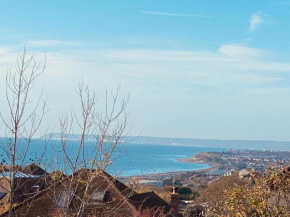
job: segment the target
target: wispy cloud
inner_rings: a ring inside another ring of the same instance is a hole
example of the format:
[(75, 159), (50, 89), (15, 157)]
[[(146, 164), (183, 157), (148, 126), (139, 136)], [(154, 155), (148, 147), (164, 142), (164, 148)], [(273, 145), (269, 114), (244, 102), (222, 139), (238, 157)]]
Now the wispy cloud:
[(97, 45), (101, 45), (103, 44), (92, 43), (80, 41), (73, 41), (55, 40), (36, 40), (34, 41), (28, 41), (26, 44), (26, 45), (34, 47), (53, 47), (70, 46), (90, 46)]
[(253, 14), (250, 17), (249, 21), (250, 25), (249, 27), (249, 31), (254, 31), (258, 29), (262, 23), (263, 21), (263, 19), (261, 15), (261, 12), (257, 12)]
[(260, 49), (248, 47), (241, 44), (237, 44), (231, 43), (233, 44), (224, 44), (220, 46), (219, 51), (223, 54), (229, 57), (234, 58), (247, 58), (260, 57), (264, 55), (265, 53), (265, 51)]
[[(77, 107), (78, 99), (74, 91), (79, 81), (83, 80), (97, 90), (99, 106), (105, 104), (105, 100), (101, 95), (106, 84), (108, 89), (113, 89), (122, 83), (122, 93), (131, 92), (130, 110), (138, 111), (132, 114), (134, 129), (133, 134), (139, 133), (141, 128), (147, 134), (154, 133), (152, 126), (162, 129), (170, 122), (180, 124), (193, 122), (200, 118), (196, 129), (190, 124), (183, 129), (188, 128), (198, 130), (202, 126), (209, 129), (213, 125), (219, 125), (230, 119), (222, 130), (213, 128), (213, 132), (217, 131), (226, 137), (225, 129), (231, 128), (233, 122), (246, 124), (241, 126), (247, 132), (248, 123), (252, 123), (257, 129), (261, 120), (268, 116), (277, 114), (276, 118), (283, 119), (278, 110), (289, 111), (289, 106), (284, 103), (289, 97), (290, 86), (289, 82), (290, 64), (276, 59), (269, 59), (267, 55), (269, 51), (240, 44), (221, 44), (219, 49), (210, 51), (206, 50), (188, 50), (140, 49), (125, 48), (121, 49), (103, 48), (96, 47), (92, 48), (77, 49), (73, 46), (66, 49), (59, 49), (55, 46), (46, 54), (47, 64), (46, 71), (41, 77), (34, 89), (36, 94), (45, 86), (45, 97), (49, 98), (50, 111), (46, 120), (49, 125), (58, 129), (55, 125), (58, 121), (59, 114), (64, 111), (70, 111), (72, 106)], [(6, 46), (0, 46), (0, 71), (4, 72), (0, 74), (0, 101), (5, 101), (5, 72), (9, 66), (15, 64), (16, 54), (24, 48), (20, 44), (18, 48)], [(46, 40), (35, 44), (54, 45), (59, 44), (62, 48), (63, 42)], [(34, 51), (38, 51), (38, 47), (33, 47)], [(245, 113), (245, 108), (249, 108), (248, 113)], [(211, 120), (204, 125), (204, 120)], [(195, 117), (191, 119), (188, 122), (188, 117)], [(70, 44), (69, 40), (63, 44)], [(160, 113), (164, 114), (160, 120)], [(72, 40), (71, 44), (78, 43)], [(212, 122), (214, 117), (219, 117)], [(6, 109), (2, 105), (1, 110)], [(165, 111), (163, 105), (167, 106)], [(177, 129), (176, 132), (183, 133)], [(240, 116), (236, 114), (245, 114)]]
[(185, 13), (172, 13), (168, 12), (154, 11), (146, 11), (142, 10), (141, 13), (153, 15), (162, 16), (166, 16), (183, 17), (187, 17), (204, 18), (210, 18), (210, 16), (197, 14)]

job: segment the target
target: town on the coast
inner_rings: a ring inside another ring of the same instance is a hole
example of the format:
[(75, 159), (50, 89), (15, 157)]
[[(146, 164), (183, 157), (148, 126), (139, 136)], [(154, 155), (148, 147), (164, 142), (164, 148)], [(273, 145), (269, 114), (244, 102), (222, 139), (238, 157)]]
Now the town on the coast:
[[(70, 175), (66, 175), (60, 171), (49, 172), (34, 163), (22, 167), (18, 167), (15, 176), (14, 196), (15, 204), (13, 210), (16, 216), (22, 216), (24, 211), (29, 216), (39, 215), (58, 216), (70, 206), (69, 213), (78, 213), (81, 202), (77, 198), (83, 196), (84, 191), (88, 198), (83, 206), (83, 215), (92, 216), (119, 216), (190, 216), (214, 216), (218, 213), (222, 213), (226, 211), (217, 209), (221, 199), (225, 199), (224, 191), (241, 186), (253, 187), (259, 183), (263, 187), (270, 186), (273, 181), (285, 182), (283, 188), (288, 189), (287, 179), (281, 175), (288, 176), (290, 156), (288, 151), (266, 150), (242, 150), (230, 149), (222, 152), (201, 152), (191, 158), (179, 159), (179, 161), (194, 164), (205, 163), (212, 166), (211, 168), (192, 171), (182, 171), (147, 174), (135, 176), (112, 176), (102, 170), (85, 168), (76, 171)], [(11, 171), (9, 166), (1, 165), (0, 185), (1, 216), (9, 216), (8, 204), (9, 200), (9, 186)], [(264, 197), (268, 200), (276, 198), (275, 194)], [(232, 198), (231, 202), (240, 198)], [(285, 202), (281, 199), (282, 207)], [(271, 173), (267, 172), (271, 168)]]

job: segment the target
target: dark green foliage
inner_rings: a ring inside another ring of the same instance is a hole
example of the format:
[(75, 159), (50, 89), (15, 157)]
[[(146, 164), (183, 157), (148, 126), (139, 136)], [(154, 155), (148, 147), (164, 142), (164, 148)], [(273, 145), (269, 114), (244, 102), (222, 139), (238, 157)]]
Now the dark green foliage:
[(178, 188), (178, 192), (180, 195), (180, 199), (185, 200), (193, 200), (200, 195), (199, 194), (197, 191), (192, 191), (192, 189), (188, 187), (180, 187)]
[(192, 190), (188, 187), (179, 187), (178, 189), (178, 193), (181, 195), (187, 194), (191, 194), (192, 192)]

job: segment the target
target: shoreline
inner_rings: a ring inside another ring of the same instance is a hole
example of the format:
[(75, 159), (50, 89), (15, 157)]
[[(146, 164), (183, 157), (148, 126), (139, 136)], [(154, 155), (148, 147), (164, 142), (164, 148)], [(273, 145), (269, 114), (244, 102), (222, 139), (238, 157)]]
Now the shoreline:
[(201, 159), (196, 157), (196, 155), (191, 158), (182, 158), (177, 160), (180, 162), (185, 162), (189, 163), (202, 164), (210, 165), (212, 169), (216, 169), (219, 168), (220, 165), (217, 163), (216, 163), (205, 161)]
[(171, 177), (177, 175), (187, 174), (201, 172), (207, 172), (214, 169), (216, 169), (220, 166), (218, 164), (210, 162), (205, 162), (200, 159), (195, 157), (196, 155), (192, 156), (194, 157), (189, 158), (185, 158), (177, 159), (178, 162), (184, 162), (196, 164), (204, 164), (210, 166), (209, 168), (198, 169), (192, 170), (178, 171), (164, 172), (156, 173), (152, 173), (141, 175), (135, 175), (127, 176), (123, 176), (123, 178), (128, 179), (133, 178), (137, 178), (154, 179), (162, 177)]

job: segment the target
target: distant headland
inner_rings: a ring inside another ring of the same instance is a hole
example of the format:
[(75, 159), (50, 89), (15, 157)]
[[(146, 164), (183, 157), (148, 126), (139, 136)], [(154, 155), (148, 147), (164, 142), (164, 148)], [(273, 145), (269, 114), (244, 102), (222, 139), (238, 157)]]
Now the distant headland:
[[(169, 145), (184, 146), (207, 147), (227, 148), (234, 149), (251, 149), (284, 150), (290, 150), (290, 141), (282, 141), (260, 140), (230, 140), (208, 139), (181, 138), (154, 137), (148, 136), (127, 136), (122, 138), (121, 142), (128, 143), (144, 144), (159, 145)], [(81, 135), (76, 134), (72, 134), (67, 136), (67, 140), (79, 140)], [(48, 135), (51, 139), (58, 140), (61, 138), (61, 134), (57, 133), (52, 133)], [(94, 140), (94, 136), (89, 136), (87, 140)]]

